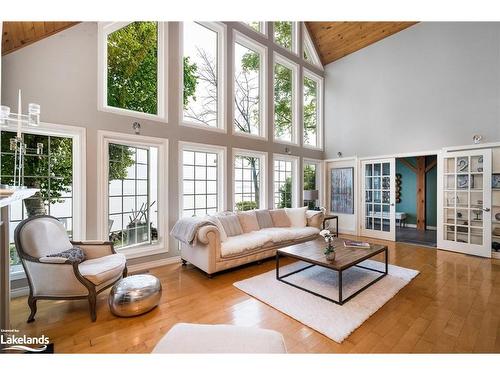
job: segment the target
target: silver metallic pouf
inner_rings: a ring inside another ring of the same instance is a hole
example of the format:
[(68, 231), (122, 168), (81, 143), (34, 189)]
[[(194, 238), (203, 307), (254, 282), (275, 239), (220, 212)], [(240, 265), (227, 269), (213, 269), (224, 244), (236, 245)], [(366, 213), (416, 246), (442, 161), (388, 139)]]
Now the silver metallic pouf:
[(122, 317), (130, 317), (139, 315), (148, 312), (157, 306), (161, 297), (162, 291), (162, 287), (159, 279), (151, 275), (133, 275), (123, 279), (114, 285), (109, 295), (108, 302), (111, 312), (116, 315)]

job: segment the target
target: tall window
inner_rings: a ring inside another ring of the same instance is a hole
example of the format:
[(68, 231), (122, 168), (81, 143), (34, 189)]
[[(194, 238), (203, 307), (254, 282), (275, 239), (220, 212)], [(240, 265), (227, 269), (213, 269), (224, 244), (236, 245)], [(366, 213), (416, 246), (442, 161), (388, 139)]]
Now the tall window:
[(321, 171), (320, 167), (321, 165), (319, 161), (315, 161), (309, 160), (304, 159), (303, 166), (303, 180), (304, 200), (303, 204), (311, 209), (319, 206), (319, 200), (320, 196), (321, 184), (320, 177)]
[(274, 138), (277, 140), (292, 143), (296, 143), (296, 88), (297, 66), (289, 61), (275, 54), (274, 73)]
[(296, 48), (296, 44), (295, 40), (296, 36), (295, 27), (295, 22), (279, 21), (274, 23), (274, 41), (279, 45), (288, 50), (295, 52)]
[(224, 164), (223, 159), (223, 151), (215, 148), (213, 149), (191, 147), (187, 145), (181, 147), (182, 159), (182, 216), (204, 216), (208, 214), (214, 214), (218, 211), (222, 210), (222, 200), (223, 196), (222, 187), (222, 169)]
[(266, 55), (265, 48), (238, 33), (235, 33), (234, 56), (234, 128), (237, 133), (241, 133), (259, 136), (265, 136), (265, 128), (264, 124), (265, 120), (264, 106), (265, 100), (265, 86), (264, 82), (265, 74)]
[[(73, 220), (74, 212), (74, 198), (73, 139), (65, 137), (37, 134), (31, 134), (23, 133), (22, 138), (27, 147), (27, 151), (24, 161), (24, 186), (39, 189), (38, 193), (26, 200), (15, 202), (10, 208), (10, 260), (12, 267), (21, 264), (14, 245), (14, 230), (21, 221), (29, 217), (42, 214), (52, 215), (60, 220), (66, 228), (69, 238), (73, 237), (74, 224)], [(10, 140), (16, 136), (16, 132), (0, 131), (0, 184), (13, 184), (14, 166), (14, 152), (10, 148)]]
[(233, 149), (234, 157), (234, 173), (233, 177), (234, 183), (233, 194), (234, 192), (234, 205), (236, 210), (242, 211), (265, 207), (265, 174), (266, 158), (265, 153), (259, 153), (252, 151)]
[(116, 249), (156, 243), (158, 239), (158, 149), (154, 147), (139, 147), (125, 144), (109, 143), (108, 150), (108, 218), (109, 240), (114, 243)]
[(296, 158), (287, 156), (274, 156), (274, 169), (273, 173), (274, 185), (274, 208), (281, 208), (296, 206), (296, 176), (297, 162)]
[(316, 148), (321, 148), (320, 139), (320, 134), (322, 122), (321, 119), (321, 112), (320, 108), (321, 102), (321, 78), (316, 76), (309, 72), (304, 71), (303, 84), (303, 125), (304, 145), (310, 146)]
[(163, 57), (164, 45), (164, 24), (155, 22), (134, 22), (130, 23), (116, 22), (116, 23), (99, 23), (99, 51), (101, 64), (100, 99), (100, 109), (108, 111), (142, 117), (165, 117), (164, 110), (164, 61)]
[(223, 27), (215, 23), (183, 22), (183, 122), (212, 128), (224, 128), (222, 95), (223, 91)]
[(251, 21), (247, 21), (249, 22), (242, 22), (251, 28), (256, 31), (264, 34), (266, 33), (265, 22)]
[(305, 25), (303, 25), (303, 59), (308, 62), (312, 64), (322, 68), (321, 60), (320, 59), (317, 53), (313, 42), (307, 29)]

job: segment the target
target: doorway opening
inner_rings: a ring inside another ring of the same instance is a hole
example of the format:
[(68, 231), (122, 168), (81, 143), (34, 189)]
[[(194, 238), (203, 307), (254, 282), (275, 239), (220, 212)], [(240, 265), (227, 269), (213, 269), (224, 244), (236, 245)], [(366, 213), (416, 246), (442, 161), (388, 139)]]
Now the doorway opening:
[(437, 246), (437, 155), (429, 155), (425, 156), (420, 156), (400, 158), (396, 158), (396, 241), (433, 247)]

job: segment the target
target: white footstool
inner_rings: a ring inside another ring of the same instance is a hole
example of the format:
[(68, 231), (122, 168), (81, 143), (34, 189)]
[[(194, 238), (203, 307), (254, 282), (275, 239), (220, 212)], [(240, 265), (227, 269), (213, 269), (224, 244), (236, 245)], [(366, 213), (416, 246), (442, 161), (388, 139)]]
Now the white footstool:
[(286, 349), (283, 337), (280, 333), (271, 330), (248, 327), (243, 327), (228, 325), (210, 325), (179, 323), (172, 327), (170, 331), (158, 342), (152, 353), (286, 353)]

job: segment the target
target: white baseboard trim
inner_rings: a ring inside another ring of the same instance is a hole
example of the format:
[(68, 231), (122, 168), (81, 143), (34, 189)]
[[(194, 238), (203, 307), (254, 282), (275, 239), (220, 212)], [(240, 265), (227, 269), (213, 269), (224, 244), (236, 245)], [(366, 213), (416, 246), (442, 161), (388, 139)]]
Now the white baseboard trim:
[(11, 298), (15, 298), (29, 295), (29, 287), (27, 286), (25, 287), (19, 287), (21, 288), (12, 289), (10, 294), (11, 296)]
[[(427, 226), (426, 229), (429, 230), (437, 230), (437, 227), (435, 226)], [(406, 224), (406, 227), (412, 228), (416, 228), (417, 227), (416, 224)]]
[(131, 273), (139, 272), (167, 265), (181, 262), (181, 257), (179, 256), (173, 256), (175, 257), (171, 257), (152, 261), (140, 263), (128, 266), (128, 272)]

